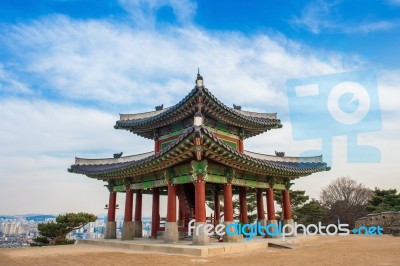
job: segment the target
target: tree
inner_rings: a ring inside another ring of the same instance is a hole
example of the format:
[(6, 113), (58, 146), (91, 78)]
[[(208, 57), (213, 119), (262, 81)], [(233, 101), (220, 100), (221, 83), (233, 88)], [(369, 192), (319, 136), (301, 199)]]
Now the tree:
[(330, 223), (345, 223), (349, 224), (350, 227), (354, 227), (355, 223), (355, 222), (358, 218), (366, 216), (368, 212), (365, 205), (354, 205), (344, 201), (338, 201), (331, 205), (330, 209), (327, 210), (327, 222)]
[(327, 187), (323, 188), (320, 194), (321, 202), (324, 207), (327, 208), (327, 217), (329, 222), (335, 223), (339, 221), (343, 223), (347, 223), (352, 227), (354, 224), (355, 220), (366, 215), (367, 214), (366, 205), (373, 195), (373, 191), (362, 184), (357, 182), (349, 177), (340, 177), (331, 182)]
[[(246, 197), (248, 218), (249, 223), (254, 223), (257, 219), (257, 214), (253, 212), (255, 212), (257, 208), (256, 197), (256, 193), (253, 191), (247, 191)], [(240, 209), (239, 199), (238, 195), (233, 195), (232, 205), (233, 207), (234, 219), (239, 219)], [(214, 211), (215, 211), (214, 199), (214, 195), (209, 195), (211, 196), (206, 197), (206, 203), (209, 208)], [(220, 210), (222, 214), (224, 212), (223, 195), (219, 195), (220, 205)], [(254, 214), (249, 214), (249, 213), (253, 213)]]
[[(293, 219), (297, 220), (298, 219), (297, 215), (298, 217), (297, 211), (309, 200), (309, 196), (305, 195), (305, 191), (299, 190), (289, 190), (290, 198), (290, 202)], [(275, 190), (274, 193), (274, 198), (278, 204), (282, 207), (283, 202), (282, 199), (282, 192), (280, 191)], [(278, 221), (283, 219), (282, 215), (282, 211), (278, 211), (277, 213), (277, 217)]]
[[(256, 211), (257, 207), (256, 196), (256, 192), (254, 191), (248, 191), (246, 195), (247, 208), (248, 218), (248, 222), (251, 223), (255, 222), (257, 219), (257, 213), (253, 213)], [(234, 219), (239, 219), (240, 209), (240, 204), (239, 197), (233, 200)]]
[(335, 180), (331, 182), (328, 186), (323, 189), (320, 195), (322, 203), (329, 208), (338, 201), (342, 201), (349, 204), (354, 205), (366, 205), (370, 199), (372, 197), (373, 193), (371, 189), (367, 188), (362, 184), (357, 182), (349, 177), (340, 177)]
[(54, 222), (43, 223), (38, 225), (38, 229), (40, 236), (34, 239), (35, 242), (46, 244), (53, 245), (60, 243), (66, 242), (66, 235), (73, 231), (81, 228), (89, 222), (93, 222), (97, 220), (97, 216), (93, 214), (85, 213), (68, 213), (66, 214), (57, 216), (56, 221)]
[(305, 225), (314, 224), (318, 224), (318, 222), (324, 222), (326, 215), (326, 209), (324, 209), (320, 202), (314, 199), (310, 199), (312, 200), (308, 202), (296, 210), (297, 222)]
[(373, 197), (369, 200), (367, 207), (367, 210), (371, 212), (377, 213), (387, 211), (400, 211), (400, 193), (397, 193), (397, 190), (395, 189), (382, 190), (377, 188), (375, 188)]

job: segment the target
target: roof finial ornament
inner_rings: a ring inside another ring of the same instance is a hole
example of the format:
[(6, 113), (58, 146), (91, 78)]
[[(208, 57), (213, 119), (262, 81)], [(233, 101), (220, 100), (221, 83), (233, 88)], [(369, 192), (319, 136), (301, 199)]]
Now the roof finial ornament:
[(241, 106), (233, 104), (233, 108), (236, 110), (241, 110)]
[(155, 110), (158, 111), (164, 110), (163, 109), (163, 104), (162, 104), (158, 106), (155, 106)]
[(123, 154), (123, 152), (119, 152), (121, 153), (115, 153), (113, 154), (113, 158), (121, 158)]
[(195, 82), (197, 86), (201, 87), (202, 85), (203, 87), (203, 78), (200, 74), (199, 70), (199, 66), (198, 69), (197, 78)]

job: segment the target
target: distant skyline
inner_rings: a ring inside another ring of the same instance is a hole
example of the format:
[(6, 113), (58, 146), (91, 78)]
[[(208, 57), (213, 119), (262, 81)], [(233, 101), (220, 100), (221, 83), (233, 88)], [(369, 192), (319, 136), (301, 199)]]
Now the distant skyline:
[[(260, 112), (277, 112), (283, 127), (246, 140), (244, 149), (273, 155), (275, 150), (284, 152), (289, 156), (297, 156), (306, 149), (320, 149), (320, 140), (295, 141), (292, 136), (286, 85), (287, 79), (368, 69), (376, 72), (383, 130), (360, 135), (360, 143), (376, 146), (381, 152), (381, 163), (355, 164), (346, 163), (346, 137), (334, 137), (332, 170), (297, 179), (293, 189), (302, 189), (313, 198), (317, 198), (322, 188), (339, 176), (349, 176), (371, 188), (400, 188), (397, 152), (400, 148), (399, 100), (400, 96), (400, 0), (374, 1), (282, 1), (278, 3), (271, 1), (234, 2), (228, 1), (154, 0), (149, 1), (133, 0), (107, 1), (48, 0), (38, 1), (8, 0), (0, 2), (0, 214), (9, 215), (28, 213), (53, 214), (84, 211), (97, 214), (105, 213), (104, 206), (108, 201), (108, 192), (101, 181), (66, 172), (76, 156), (89, 158), (112, 157), (113, 153), (124, 151), (125, 156), (150, 151), (154, 146), (151, 141), (113, 127), (120, 114), (153, 111), (155, 106), (162, 104), (167, 107), (175, 104), (188, 94), (193, 87), (198, 66), (208, 89), (227, 106), (241, 105), (244, 110)], [(151, 216), (151, 197), (144, 195), (143, 216)], [(117, 201), (120, 206), (117, 214), (123, 214), (124, 195), (119, 192)], [(161, 215), (165, 215), (166, 207), (161, 203)]]

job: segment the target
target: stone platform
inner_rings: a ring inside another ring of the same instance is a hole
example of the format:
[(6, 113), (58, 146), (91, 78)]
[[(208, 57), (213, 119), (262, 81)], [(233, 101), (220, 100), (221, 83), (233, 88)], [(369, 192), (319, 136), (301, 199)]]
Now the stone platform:
[(193, 245), (191, 240), (182, 240), (174, 244), (168, 244), (161, 240), (148, 239), (144, 238), (126, 241), (121, 241), (120, 239), (98, 240), (100, 239), (92, 240), (79, 240), (77, 244), (86, 244), (112, 247), (117, 248), (124, 248), (139, 251), (145, 251), (162, 253), (182, 255), (205, 257), (218, 255), (235, 254), (242, 254), (254, 252), (261, 252), (267, 250), (269, 246), (272, 247), (293, 248), (297, 243), (318, 239), (318, 237), (301, 237), (287, 238), (283, 241), (281, 238), (269, 239), (259, 237), (255, 237), (248, 241), (244, 239), (234, 243), (227, 243), (219, 242), (213, 239), (212, 239), (208, 245), (204, 246), (197, 246)]

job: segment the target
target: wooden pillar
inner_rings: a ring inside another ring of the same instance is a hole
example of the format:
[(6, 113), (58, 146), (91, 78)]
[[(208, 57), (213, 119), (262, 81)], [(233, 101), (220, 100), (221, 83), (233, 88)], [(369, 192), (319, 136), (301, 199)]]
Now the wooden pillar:
[(282, 197), (283, 205), (282, 203), (284, 219), (289, 220), (287, 219), (292, 219), (291, 207), (290, 202), (290, 198), (289, 191), (290, 190), (286, 189), (282, 191)]
[(243, 138), (239, 139), (238, 151), (240, 152), (244, 152), (244, 148), (243, 139), (241, 139)]
[(168, 186), (167, 213), (166, 221), (169, 222), (176, 222), (176, 188), (174, 185), (170, 184)]
[(179, 236), (176, 213), (176, 196), (177, 198), (176, 187), (171, 183), (169, 183), (168, 186), (167, 207), (167, 214), (165, 226), (164, 237), (164, 242), (169, 243), (175, 243), (179, 241)]
[(260, 189), (256, 189), (256, 193), (257, 193), (256, 197), (257, 203), (257, 212), (258, 220), (260, 221), (265, 219), (264, 210), (263, 199), (262, 190)]
[(155, 140), (155, 143), (154, 150), (156, 153), (160, 151), (161, 147), (161, 143), (160, 140)]
[(114, 192), (113, 193), (112, 188), (108, 188), (112, 191), (110, 191), (108, 209), (108, 216), (106, 226), (105, 234), (104, 238), (107, 239), (116, 239), (116, 223), (115, 219), (116, 207), (116, 202), (117, 192)]
[(276, 220), (275, 212), (274, 199), (274, 193), (272, 188), (267, 188), (266, 193), (266, 200), (267, 206), (268, 220)]
[(153, 238), (157, 238), (157, 232), (159, 225), (159, 201), (160, 197), (159, 188), (157, 187), (158, 188), (153, 188), (152, 207), (152, 224), (151, 237)]
[(129, 222), (133, 221), (132, 220), (133, 204), (133, 192), (131, 189), (127, 189), (129, 190), (126, 190), (125, 210), (124, 217), (124, 221)]
[(135, 221), (141, 221), (142, 219), (142, 190), (137, 190), (136, 195), (135, 215)]
[(159, 152), (160, 150), (160, 142), (158, 134), (158, 132), (154, 132), (154, 149), (155, 153)]
[(116, 203), (117, 192), (110, 192), (109, 198), (108, 211), (108, 220), (109, 222), (113, 222), (115, 221)]
[(215, 227), (220, 221), (220, 208), (219, 191), (219, 187), (217, 187), (214, 192), (214, 210), (215, 208), (214, 214), (215, 218), (214, 223)]
[(179, 206), (178, 213), (178, 221), (183, 221), (185, 218), (184, 212), (183, 209), (182, 209), (180, 204), (177, 205)]
[(247, 205), (246, 192), (247, 188), (245, 187), (239, 187), (239, 195), (240, 213), (240, 222), (247, 224), (248, 222)]
[(133, 203), (133, 191), (127, 187), (126, 192), (125, 206), (124, 219), (122, 231), (121, 240), (133, 240), (134, 238), (134, 222), (132, 221)]
[(224, 221), (227, 222), (232, 222), (234, 221), (233, 214), (232, 194), (232, 185), (230, 184), (224, 184), (223, 188), (224, 194)]
[(206, 217), (205, 196), (205, 182), (203, 179), (203, 175), (200, 173), (197, 174), (197, 179), (195, 182), (195, 218), (196, 222), (206, 222)]

